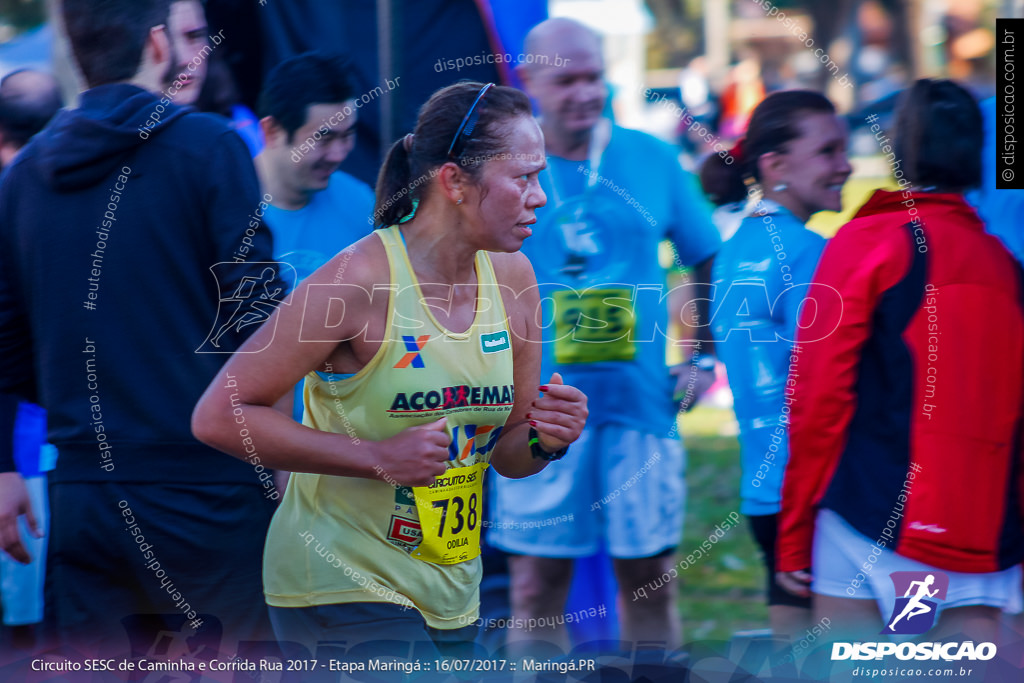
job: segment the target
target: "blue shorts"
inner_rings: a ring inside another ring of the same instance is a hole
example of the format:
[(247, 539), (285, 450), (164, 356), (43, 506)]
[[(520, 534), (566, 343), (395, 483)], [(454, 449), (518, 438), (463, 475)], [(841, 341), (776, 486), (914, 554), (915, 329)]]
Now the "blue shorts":
[(681, 539), (685, 498), (684, 486), (685, 454), (680, 440), (642, 432), (616, 423), (590, 423), (564, 459), (550, 464), (538, 475), (516, 480), (495, 477), (491, 519), (488, 523), (487, 542), (505, 552), (551, 558), (573, 558), (594, 555), (604, 544), (612, 557), (627, 559), (653, 556), (678, 545)]

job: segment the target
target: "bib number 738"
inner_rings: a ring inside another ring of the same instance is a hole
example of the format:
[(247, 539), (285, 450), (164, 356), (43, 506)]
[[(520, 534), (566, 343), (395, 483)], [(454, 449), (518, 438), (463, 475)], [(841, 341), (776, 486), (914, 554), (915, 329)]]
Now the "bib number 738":
[[(450, 529), (451, 534), (459, 534), (462, 530), (464, 525), (469, 531), (473, 531), (477, 526), (479, 515), (479, 499), (476, 493), (471, 493), (467, 502), (462, 496), (456, 495), (449, 499), (433, 500), (432, 507), (441, 509), (441, 516), (438, 528), (438, 537), (444, 538), (449, 509), (452, 509), (452, 525)], [(464, 517), (463, 512), (468, 506), (468, 511)]]
[(482, 513), (482, 482), (487, 463), (477, 463), (468, 467), (451, 467), (430, 487), (414, 487), (414, 494), (423, 534), (423, 542), (411, 553), (416, 559), (441, 565), (454, 564), (474, 559), (480, 554), (480, 520)]

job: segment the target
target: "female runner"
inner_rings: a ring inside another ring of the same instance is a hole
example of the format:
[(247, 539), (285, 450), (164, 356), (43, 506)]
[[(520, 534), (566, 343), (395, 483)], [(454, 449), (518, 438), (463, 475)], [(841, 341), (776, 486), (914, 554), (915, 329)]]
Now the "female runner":
[[(581, 432), (587, 415), (586, 396), (556, 375), (539, 388), (540, 337), (536, 283), (530, 263), (519, 251), (546, 199), (537, 178), (546, 163), (541, 132), (522, 92), (492, 84), (460, 83), (436, 92), (421, 110), (415, 132), (394, 144), (378, 177), (376, 214), (383, 227), (346, 249), (308, 278), (229, 362), (198, 403), (192, 425), (197, 438), (241, 459), (294, 472), (268, 534), (264, 565), (265, 593), (277, 637), (313, 648), (321, 641), (400, 640), (433, 644), (471, 639), (479, 605), (481, 512), (484, 472), (491, 465), (502, 476), (521, 478), (535, 473), (562, 455)], [(271, 407), (304, 376), (305, 421), (301, 426)]]

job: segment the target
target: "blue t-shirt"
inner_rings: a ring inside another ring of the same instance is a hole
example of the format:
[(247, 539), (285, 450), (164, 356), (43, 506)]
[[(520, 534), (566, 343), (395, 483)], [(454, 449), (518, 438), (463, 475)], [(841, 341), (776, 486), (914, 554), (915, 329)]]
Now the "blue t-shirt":
[(366, 184), (343, 172), (339, 171), (332, 174), (327, 188), (313, 195), (309, 203), (301, 209), (289, 210), (271, 206), (265, 211), (264, 219), (273, 234), (274, 258), (295, 267), (298, 282), (306, 278), (341, 250), (370, 233), (373, 229), (369, 222), (374, 206), (374, 194)]
[(548, 170), (539, 175), (549, 203), (537, 211), (538, 224), (522, 249), (535, 267), (543, 309), (543, 382), (555, 371), (588, 395), (591, 424), (614, 422), (656, 434), (670, 430), (677, 408), (671, 397), (674, 384), (666, 369), (668, 298), (666, 273), (659, 263), (659, 245), (666, 237), (674, 242), (680, 266), (693, 266), (714, 255), (722, 242), (694, 177), (682, 169), (673, 148), (645, 133), (614, 127), (592, 182), (590, 163), (548, 156)]
[(734, 409), (739, 423), (742, 467), (741, 494), (741, 512), (748, 515), (767, 515), (779, 512), (783, 474), (788, 456), (788, 416), (784, 414), (785, 388), (800, 307), (824, 247), (825, 239), (805, 227), (791, 212), (772, 202), (763, 202), (743, 221), (736, 233), (723, 245), (713, 265), (712, 330), (718, 356), (725, 364), (734, 399)]
[(974, 205), (985, 222), (988, 232), (998, 237), (1020, 262), (1024, 263), (1024, 228), (1021, 223), (1024, 216), (1024, 190), (996, 189), (996, 111), (996, 98), (991, 98), (980, 103), (984, 122), (983, 177), (982, 187), (968, 196), (969, 201)]
[[(375, 199), (372, 190), (363, 182), (341, 171), (332, 174), (327, 188), (313, 195), (309, 203), (301, 209), (289, 210), (271, 206), (265, 210), (264, 220), (273, 234), (274, 259), (289, 264), (297, 271), (296, 283), (302, 281), (344, 248), (372, 232), (371, 218)], [(301, 380), (295, 391), (292, 414), (295, 420), (301, 422), (303, 409)]]

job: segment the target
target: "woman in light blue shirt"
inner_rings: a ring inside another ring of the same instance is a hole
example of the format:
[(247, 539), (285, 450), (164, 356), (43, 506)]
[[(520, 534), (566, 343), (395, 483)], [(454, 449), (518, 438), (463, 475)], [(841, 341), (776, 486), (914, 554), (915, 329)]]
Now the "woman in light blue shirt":
[(768, 597), (773, 634), (792, 638), (810, 625), (810, 600), (791, 595), (776, 585), (774, 551), (783, 474), (788, 454), (786, 386), (801, 305), (826, 240), (804, 227), (807, 220), (818, 211), (841, 209), (841, 190), (851, 171), (846, 155), (846, 130), (828, 99), (816, 92), (796, 90), (772, 93), (754, 110), (745, 136), (725, 158), (713, 155), (702, 165), (701, 180), (705, 190), (716, 205), (740, 201), (747, 195), (749, 178), (761, 195), (734, 235), (722, 247), (713, 266), (712, 330), (719, 358), (725, 363), (740, 429), (742, 470), (740, 510), (750, 518), (753, 534), (764, 555), (768, 579)]

